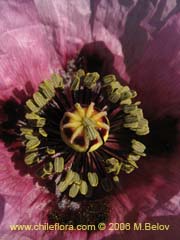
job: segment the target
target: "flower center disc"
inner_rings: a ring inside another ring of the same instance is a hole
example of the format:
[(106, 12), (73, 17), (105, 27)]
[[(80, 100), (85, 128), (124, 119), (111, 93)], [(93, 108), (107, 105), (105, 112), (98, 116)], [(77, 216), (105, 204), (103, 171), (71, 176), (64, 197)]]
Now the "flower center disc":
[(76, 102), (74, 110), (66, 112), (65, 113), (60, 123), (60, 128), (61, 136), (64, 142), (73, 149), (78, 152), (91, 152), (97, 149), (107, 141), (109, 134), (109, 121), (107, 117), (107, 113), (104, 111), (97, 111), (94, 107), (94, 103), (92, 103), (88, 106), (83, 107), (78, 103)]

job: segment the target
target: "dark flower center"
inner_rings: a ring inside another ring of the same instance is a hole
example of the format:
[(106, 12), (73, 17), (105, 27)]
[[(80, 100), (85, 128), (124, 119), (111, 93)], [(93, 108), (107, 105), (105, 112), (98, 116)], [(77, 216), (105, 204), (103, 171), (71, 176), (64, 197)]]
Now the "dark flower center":
[(145, 156), (145, 147), (141, 142), (136, 140), (137, 135), (145, 135), (149, 133), (148, 122), (143, 116), (143, 112), (139, 107), (140, 102), (132, 103), (137, 94), (127, 86), (123, 86), (117, 80), (115, 75), (107, 75), (102, 78), (97, 72), (86, 73), (83, 69), (76, 70), (72, 60), (68, 65), (69, 70), (61, 75), (55, 74), (49, 79), (40, 84), (38, 91), (33, 94), (33, 98), (26, 101), (26, 109), (25, 119), (19, 122), (20, 129), (26, 151), (25, 162), (27, 165), (35, 169), (37, 174), (40, 178), (54, 180), (56, 187), (56, 194), (67, 193), (69, 197), (74, 198), (79, 194), (89, 196), (93, 194), (93, 190), (102, 188), (106, 192), (110, 192), (119, 180), (119, 175), (121, 171), (129, 173), (137, 168), (137, 162), (141, 156)]

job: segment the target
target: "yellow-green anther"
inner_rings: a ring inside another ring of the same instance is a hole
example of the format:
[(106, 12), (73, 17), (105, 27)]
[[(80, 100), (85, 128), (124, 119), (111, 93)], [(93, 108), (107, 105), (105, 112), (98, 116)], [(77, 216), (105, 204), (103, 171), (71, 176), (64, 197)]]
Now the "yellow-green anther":
[(49, 163), (45, 163), (43, 168), (39, 169), (36, 173), (39, 177), (43, 178), (47, 177), (52, 174), (53, 166), (51, 162), (47, 162)]
[(120, 97), (121, 101), (120, 104), (123, 105), (130, 105), (132, 102), (131, 98), (132, 98), (134, 93), (132, 92), (128, 86), (127, 86), (123, 87), (123, 88), (121, 92), (121, 99)]
[(137, 96), (137, 92), (133, 90), (131, 90), (131, 94), (132, 94), (131, 98), (135, 98)]
[(137, 130), (136, 133), (138, 135), (147, 135), (149, 133), (149, 129), (147, 126), (146, 128), (142, 128)]
[(111, 74), (104, 76), (103, 79), (104, 84), (102, 85), (105, 87), (109, 85), (111, 83), (116, 81), (116, 76)]
[(80, 192), (82, 195), (86, 195), (88, 191), (88, 186), (86, 181), (82, 180), (81, 181), (80, 188)]
[(43, 170), (46, 175), (50, 175), (51, 174), (53, 170), (53, 166), (52, 162), (49, 162), (45, 164), (43, 168)]
[(131, 105), (132, 104), (132, 100), (129, 98), (130, 99), (121, 100), (120, 105)]
[(36, 127), (43, 127), (45, 125), (46, 121), (46, 119), (44, 118), (39, 118), (35, 123)]
[(66, 181), (62, 181), (58, 184), (58, 188), (61, 193), (65, 191), (68, 187), (68, 185)]
[(138, 120), (140, 120), (144, 118), (142, 109), (139, 108), (135, 111), (137, 112), (132, 113), (132, 115), (137, 116)]
[(52, 99), (53, 98), (55, 94), (54, 90), (51, 89), (53, 88), (47, 85), (49, 84), (44, 82), (40, 84), (39, 89), (41, 90), (48, 100)]
[(145, 156), (144, 152), (146, 148), (145, 145), (138, 141), (134, 139), (132, 141), (132, 148), (134, 153), (142, 156)]
[(80, 84), (80, 78), (76, 76), (73, 80), (71, 84), (71, 90), (75, 91), (79, 90)]
[(61, 173), (64, 169), (64, 158), (62, 157), (56, 157), (54, 161), (54, 169), (56, 173)]
[(81, 182), (80, 175), (76, 172), (74, 172), (73, 182), (76, 184), (80, 184)]
[(141, 103), (141, 101), (138, 101), (134, 103), (134, 105), (139, 106)]
[(135, 167), (129, 164), (123, 164), (122, 169), (124, 171), (128, 174), (130, 174), (133, 170), (134, 172)]
[(112, 94), (116, 91), (121, 97), (121, 92), (123, 88), (123, 86), (117, 81), (113, 82), (112, 82), (107, 85), (106, 90), (108, 95)]
[(136, 130), (136, 134), (139, 135), (145, 135), (149, 133), (149, 129), (148, 122), (147, 120), (143, 118), (144, 119), (142, 119), (139, 121), (138, 126)]
[(47, 101), (47, 98), (46, 100), (40, 92), (36, 92), (33, 94), (33, 98), (36, 104), (41, 108), (46, 105)]
[(29, 128), (22, 128), (24, 127), (20, 128), (21, 133), (24, 135), (32, 135), (33, 133), (33, 129)]
[(28, 154), (33, 152), (38, 151), (38, 148), (32, 149), (33, 150), (29, 149), (26, 148), (26, 149), (25, 153)]
[(88, 172), (88, 178), (89, 182), (92, 187), (96, 187), (98, 184), (98, 175), (94, 172)]
[(58, 74), (53, 74), (51, 77), (52, 85), (53, 83), (54, 88), (64, 88), (63, 78)]
[(108, 100), (113, 103), (115, 103), (119, 101), (120, 97), (120, 92), (118, 89), (108, 95)]
[(35, 161), (36, 163), (36, 157), (37, 159), (38, 152), (34, 152), (26, 155), (24, 160), (27, 165), (32, 165)]
[(141, 158), (140, 157), (139, 155), (132, 154), (130, 153), (127, 158), (128, 161), (137, 161)]
[(121, 100), (124, 100), (132, 97), (132, 94), (130, 88), (128, 86), (124, 86), (121, 92)]
[(83, 69), (79, 69), (76, 73), (75, 76), (79, 76), (77, 77), (81, 78), (85, 76), (85, 71)]
[(84, 86), (88, 88), (89, 89), (93, 88), (96, 84), (96, 83), (100, 76), (97, 72), (93, 72), (91, 73), (87, 73), (84, 79)]
[(45, 125), (46, 119), (42, 117), (41, 117), (38, 115), (32, 112), (33, 113), (27, 113), (25, 116), (26, 119), (31, 120), (32, 120), (33, 123), (34, 121), (35, 126), (38, 127), (43, 127)]
[(130, 114), (129, 114), (127, 115), (126, 115), (124, 119), (125, 121), (125, 123), (133, 123), (138, 121), (138, 120), (137, 116), (134, 116)]
[(38, 138), (30, 133), (29, 134), (25, 134), (24, 137), (28, 140), (34, 140), (32, 139), (36, 140)]
[(33, 99), (30, 99), (26, 101), (26, 105), (30, 111), (34, 112), (35, 113), (39, 111), (39, 107), (34, 104), (32, 100)]
[(121, 169), (122, 165), (121, 161), (120, 163), (119, 163), (114, 166), (115, 170), (116, 171), (114, 171), (116, 175), (118, 175)]
[(130, 174), (133, 170), (134, 172), (134, 167), (129, 165), (130, 166), (126, 166), (126, 168), (125, 172), (128, 174)]
[(33, 112), (31, 113), (26, 113), (25, 118), (29, 120), (36, 120), (41, 118), (41, 117)]
[(136, 131), (136, 130), (138, 126), (138, 122), (132, 122), (130, 123), (125, 123), (124, 122), (123, 127), (128, 128), (132, 129), (130, 130)]
[(119, 177), (118, 176), (114, 176), (113, 179), (114, 182), (119, 182)]
[(80, 189), (80, 186), (74, 183), (74, 185), (73, 183), (71, 187), (70, 188), (69, 193), (69, 197), (74, 198), (76, 197)]
[(123, 111), (126, 113), (130, 113), (130, 114), (134, 113), (137, 109), (137, 105), (133, 104), (129, 105), (124, 105), (123, 107)]
[(47, 137), (48, 135), (44, 129), (43, 128), (39, 128), (39, 132), (43, 137)]
[(40, 141), (38, 138), (33, 138), (33, 139), (28, 141), (26, 144), (26, 148), (30, 150), (34, 149), (38, 146), (39, 146), (41, 142)]
[(48, 79), (49, 80), (45, 80), (44, 83), (47, 87), (49, 89), (53, 92), (54, 92), (54, 85), (52, 81)]
[(46, 152), (50, 155), (52, 155), (56, 153), (54, 149), (47, 147)]
[(119, 162), (116, 158), (108, 158), (110, 159), (106, 159), (106, 164), (110, 166), (106, 167), (107, 174), (108, 173), (112, 173), (112, 172), (116, 174), (117, 175), (119, 174), (122, 164), (123, 163)]
[(72, 184), (72, 180), (73, 180), (75, 174), (72, 170), (68, 170), (66, 176), (65, 181), (68, 185)]
[(138, 167), (135, 161), (131, 160), (128, 161), (133, 167), (138, 168)]

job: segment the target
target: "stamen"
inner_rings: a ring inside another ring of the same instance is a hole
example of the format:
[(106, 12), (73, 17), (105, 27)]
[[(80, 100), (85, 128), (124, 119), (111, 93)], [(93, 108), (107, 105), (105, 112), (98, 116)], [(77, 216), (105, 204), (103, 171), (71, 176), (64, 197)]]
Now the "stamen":
[(54, 161), (54, 167), (55, 173), (61, 173), (64, 169), (64, 158), (60, 157), (56, 157)]
[(88, 178), (89, 182), (92, 187), (96, 187), (98, 184), (98, 175), (94, 172), (88, 172)]
[(69, 193), (69, 197), (73, 198), (76, 197), (80, 189), (80, 185), (79, 185), (75, 183), (70, 187)]
[(26, 101), (26, 105), (29, 109), (31, 111), (35, 113), (39, 111), (39, 107), (35, 105), (31, 99), (30, 99)]
[(82, 180), (80, 186), (80, 192), (82, 195), (86, 195), (88, 191), (88, 186), (86, 182), (87, 181)]
[(37, 92), (33, 94), (33, 98), (36, 104), (41, 108), (46, 105), (47, 101), (47, 98), (46, 100), (40, 92)]
[(96, 85), (96, 83), (100, 76), (97, 72), (93, 72), (95, 73), (87, 73), (84, 79), (84, 86), (88, 88), (89, 89), (91, 89), (95, 87)]
[(35, 163), (36, 161), (37, 163), (37, 158), (38, 152), (32, 152), (34, 153), (27, 154), (25, 158), (25, 160), (24, 160), (27, 165), (31, 165)]

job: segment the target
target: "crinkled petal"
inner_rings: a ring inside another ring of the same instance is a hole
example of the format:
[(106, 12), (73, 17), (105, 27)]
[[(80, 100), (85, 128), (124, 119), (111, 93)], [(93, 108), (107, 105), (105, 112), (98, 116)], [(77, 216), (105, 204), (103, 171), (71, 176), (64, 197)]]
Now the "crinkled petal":
[(0, 4), (1, 13), (0, 18), (0, 25), (2, 26), (0, 30), (0, 79), (1, 99), (6, 99), (14, 95), (13, 91), (15, 88), (19, 90), (25, 89), (26, 84), (26, 92), (30, 91), (28, 85), (31, 85), (36, 88), (38, 84), (43, 79), (49, 76), (50, 72), (53, 72), (60, 64), (57, 58), (57, 54), (54, 48), (49, 41), (44, 27), (39, 20), (38, 14), (32, 1), (1, 1)]
[(148, 44), (149, 44), (149, 39), (152, 39), (153, 35), (165, 24), (168, 19), (178, 11), (180, 7), (178, 1), (174, 0), (170, 1), (158, 0), (154, 1), (130, 0), (101, 0), (97, 1), (91, 1), (91, 7), (93, 10), (93, 14), (91, 19), (91, 23), (94, 29), (96, 29), (97, 33), (102, 34), (105, 39), (109, 34), (117, 40), (113, 42), (116, 44), (118, 39), (121, 42), (127, 68), (133, 65), (139, 60)]

